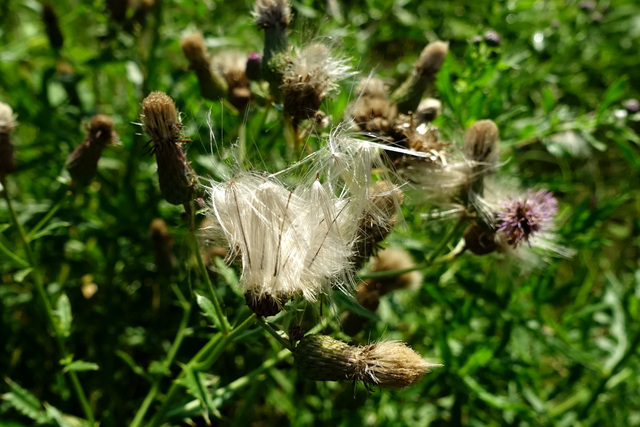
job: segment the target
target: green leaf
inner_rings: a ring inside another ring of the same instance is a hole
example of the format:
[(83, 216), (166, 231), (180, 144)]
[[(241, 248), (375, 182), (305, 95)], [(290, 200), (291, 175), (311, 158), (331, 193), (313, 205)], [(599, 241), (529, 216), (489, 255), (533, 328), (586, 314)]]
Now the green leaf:
[(5, 377), (5, 380), (9, 386), (11, 391), (0, 396), (0, 397), (12, 407), (19, 412), (30, 419), (42, 424), (50, 422), (52, 421), (43, 411), (43, 405), (36, 396), (9, 379)]
[(219, 329), (222, 329), (216, 312), (214, 304), (206, 297), (197, 293), (196, 294), (196, 300), (198, 305), (202, 311), (202, 312), (211, 322), (213, 324)]
[(335, 292), (334, 294), (335, 300), (338, 304), (346, 307), (350, 311), (355, 314), (370, 320), (374, 322), (378, 322), (381, 320), (380, 317), (373, 312), (367, 309), (360, 304), (352, 297), (348, 296), (341, 292)]
[(33, 270), (31, 267), (20, 270), (14, 274), (14, 280), (18, 283), (22, 283), (25, 279)]
[(626, 77), (621, 77), (610, 86), (602, 96), (602, 100), (598, 108), (596, 116), (596, 123), (600, 123), (601, 119), (603, 115), (609, 108), (612, 104), (622, 98), (625, 94), (627, 90), (627, 81)]
[(72, 315), (70, 302), (66, 294), (62, 294), (59, 298), (56, 305), (55, 314), (58, 320), (58, 333), (63, 337), (67, 338), (70, 334), (72, 322)]
[(99, 369), (99, 367), (96, 363), (88, 362), (80, 360), (76, 360), (71, 362), (64, 367), (63, 372), (76, 371), (74, 372), (90, 371), (94, 371)]

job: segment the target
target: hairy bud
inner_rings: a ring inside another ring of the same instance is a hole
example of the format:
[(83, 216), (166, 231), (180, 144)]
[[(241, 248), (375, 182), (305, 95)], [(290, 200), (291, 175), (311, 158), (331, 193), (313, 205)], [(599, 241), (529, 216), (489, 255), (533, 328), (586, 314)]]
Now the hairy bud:
[(183, 140), (180, 134), (182, 127), (177, 110), (173, 101), (169, 96), (162, 92), (153, 92), (143, 100), (141, 119), (144, 131), (149, 138), (157, 161), (160, 188), (163, 195), (168, 202), (176, 205), (188, 203), (196, 197), (197, 180), (196, 176), (182, 149)]
[(225, 95), (228, 89), (228, 86), (223, 76), (214, 69), (211, 65), (211, 61), (206, 49), (204, 39), (201, 33), (197, 32), (183, 38), (181, 44), (182, 50), (190, 65), (190, 69), (196, 73), (201, 93), (204, 98), (212, 100), (217, 100)]
[(93, 179), (97, 171), (97, 165), (105, 146), (116, 139), (117, 135), (113, 128), (113, 122), (111, 118), (105, 115), (96, 115), (92, 117), (88, 132), (82, 143), (70, 154), (66, 162), (66, 166), (75, 184), (86, 185)]
[(365, 385), (378, 386), (395, 390), (402, 389), (417, 382), (424, 374), (429, 372), (429, 368), (440, 365), (427, 362), (405, 344), (397, 341), (390, 341), (371, 344), (363, 347), (356, 347), (324, 335), (310, 335), (305, 337), (299, 342), (294, 351), (294, 362), (297, 369), (304, 378), (317, 381), (362, 381)]
[(424, 93), (428, 91), (428, 95), (435, 90), (435, 77), (442, 65), (448, 51), (448, 42), (437, 41), (427, 45), (423, 50), (416, 64), (414, 69), (407, 79), (392, 95), (392, 99), (397, 102), (399, 112), (406, 113), (416, 111)]

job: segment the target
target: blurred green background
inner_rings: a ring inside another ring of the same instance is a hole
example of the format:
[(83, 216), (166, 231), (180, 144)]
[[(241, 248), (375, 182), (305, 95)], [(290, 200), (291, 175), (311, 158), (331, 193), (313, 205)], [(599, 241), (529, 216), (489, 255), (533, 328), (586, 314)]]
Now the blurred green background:
[[(498, 1), (440, 2), (372, 0), (355, 3), (333, 0), (294, 2), (290, 41), (297, 46), (319, 38), (331, 43), (363, 77), (372, 71), (395, 87), (406, 77), (424, 45), (433, 40), (449, 40), (449, 54), (437, 78), (437, 95), (444, 107), (436, 122), (446, 139), (459, 144), (464, 130), (478, 119), (492, 118), (501, 130), (501, 178), (519, 180), (524, 187), (549, 188), (560, 201), (558, 243), (576, 251), (571, 259), (540, 260), (533, 266), (498, 254), (479, 258), (467, 253), (451, 263), (426, 270), (424, 284), (418, 292), (398, 292), (382, 300), (377, 321), (354, 340), (361, 343), (382, 339), (403, 339), (428, 360), (445, 364), (405, 391), (367, 390), (348, 383), (313, 383), (299, 377), (286, 353), (237, 390), (215, 393), (278, 354), (278, 343), (252, 327), (204, 377), (214, 411), (208, 415), (214, 425), (494, 425), (640, 425), (640, 362), (637, 357), (640, 328), (639, 212), (640, 208), (640, 116), (626, 100), (640, 97), (640, 5), (635, 1)], [(21, 222), (29, 231), (64, 194), (68, 175), (63, 166), (69, 153), (82, 141), (89, 118), (98, 112), (112, 117), (121, 142), (104, 150), (97, 177), (88, 189), (67, 200), (31, 243), (55, 308), (65, 311), (65, 294), (73, 317), (67, 345), (74, 358), (96, 364), (78, 374), (102, 426), (123, 426), (131, 420), (156, 374), (183, 316), (169, 285), (175, 284), (185, 293), (201, 286), (192, 270), (180, 208), (164, 203), (157, 186), (155, 161), (146, 152), (139, 122), (140, 102), (152, 89), (168, 92), (182, 113), (189, 159), (200, 176), (211, 176), (218, 155), (237, 140), (239, 124), (246, 120), (247, 154), (257, 169), (278, 169), (289, 162), (278, 113), (253, 104), (247, 114), (202, 98), (179, 44), (183, 35), (202, 30), (211, 54), (232, 47), (246, 53), (262, 51), (262, 36), (252, 21), (250, 2), (168, 1), (129, 6), (123, 19), (113, 13), (115, 1), (55, 1), (62, 41), (46, 31), (40, 2), (0, 0), (0, 100), (12, 106), (20, 124), (12, 134), (18, 168), (6, 181)], [(28, 269), (3, 254), (0, 258), (0, 373), (8, 381), (0, 383), (0, 425), (65, 425), (52, 409), (82, 417), (36, 296)], [(406, 226), (389, 238), (387, 243), (407, 248), (418, 258), (433, 249), (452, 223), (423, 220), (424, 209), (408, 201), (404, 211)], [(164, 218), (175, 241), (174, 254), (180, 263), (170, 274), (156, 266), (149, 227), (153, 218)], [(236, 272), (217, 264), (216, 287), (230, 321), (246, 317), (243, 297), (230, 285)], [(203, 346), (213, 327), (195, 308), (177, 362), (185, 362)], [(176, 401), (174, 423), (190, 417), (197, 426), (205, 422), (197, 399), (187, 391)], [(21, 255), (23, 251), (3, 200), (0, 204), (0, 244)], [(325, 107), (338, 123), (358, 81), (353, 77)], [(337, 315), (325, 311), (330, 323), (337, 329)], [(171, 376), (160, 384), (167, 390)]]

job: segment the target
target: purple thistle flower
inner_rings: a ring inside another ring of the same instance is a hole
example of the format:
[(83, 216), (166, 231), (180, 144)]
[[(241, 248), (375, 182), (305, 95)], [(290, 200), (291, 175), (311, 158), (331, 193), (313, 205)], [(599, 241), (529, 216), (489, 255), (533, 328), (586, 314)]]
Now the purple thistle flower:
[(529, 190), (522, 199), (508, 199), (503, 203), (501, 211), (497, 212), (497, 218), (498, 232), (503, 235), (507, 243), (516, 249), (524, 239), (528, 244), (531, 236), (550, 227), (557, 212), (557, 200), (553, 197), (552, 193), (546, 190), (533, 191)]

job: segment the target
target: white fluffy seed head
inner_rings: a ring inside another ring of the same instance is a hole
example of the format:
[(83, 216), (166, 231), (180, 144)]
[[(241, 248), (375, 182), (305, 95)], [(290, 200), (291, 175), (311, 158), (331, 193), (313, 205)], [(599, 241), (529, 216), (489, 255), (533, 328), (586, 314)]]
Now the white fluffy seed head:
[(343, 213), (341, 209), (342, 201), (329, 193), (323, 185), (317, 182), (310, 188), (300, 188), (290, 191), (273, 178), (246, 174), (242, 174), (234, 179), (225, 183), (215, 183), (209, 188), (212, 205), (213, 233), (226, 239), (234, 255), (242, 258), (242, 286), (245, 293), (249, 292), (258, 299), (265, 296), (270, 296), (280, 301), (296, 296), (301, 296), (310, 301), (315, 301), (318, 295), (328, 290), (334, 278), (349, 270), (348, 262), (351, 249), (349, 238), (341, 235), (338, 223), (339, 216)]

